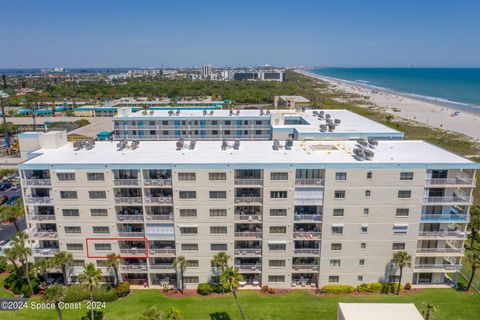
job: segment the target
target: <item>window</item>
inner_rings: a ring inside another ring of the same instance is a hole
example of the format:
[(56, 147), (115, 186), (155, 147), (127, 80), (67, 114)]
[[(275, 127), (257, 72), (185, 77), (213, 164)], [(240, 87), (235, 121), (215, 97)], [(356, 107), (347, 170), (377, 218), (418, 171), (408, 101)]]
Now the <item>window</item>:
[(108, 250), (109, 252), (111, 249), (111, 244), (107, 243), (97, 243), (93, 246), (95, 246), (95, 250), (104, 251)]
[(364, 266), (365, 264), (365, 259), (359, 259), (359, 266)]
[(370, 172), (367, 172), (366, 178), (368, 179), (372, 179), (373, 175), (373, 172), (369, 171)]
[(333, 210), (333, 216), (337, 217), (342, 216), (343, 218), (344, 214), (344, 209), (342, 208), (336, 208), (334, 209)]
[(190, 208), (186, 209), (180, 209), (179, 212), (181, 217), (196, 217), (197, 215), (197, 209), (193, 209)]
[(362, 250), (366, 249), (367, 245), (365, 242), (362, 242), (360, 246), (360, 247)]
[(66, 244), (67, 250), (77, 251), (79, 251), (83, 250), (83, 244), (81, 243), (68, 243)]
[(213, 244), (213, 242), (210, 246), (211, 251), (227, 251), (227, 244), (219, 244), (217, 243)]
[(364, 208), (363, 213), (365, 215), (369, 215), (369, 208)]
[(196, 179), (196, 173), (194, 172), (180, 172), (179, 174), (178, 172), (178, 177), (179, 181), (195, 181)]
[(180, 233), (183, 234), (191, 235), (194, 234), (198, 234), (198, 228), (196, 227), (180, 227)]
[(100, 234), (108, 234), (109, 232), (109, 227), (107, 226), (94, 226), (93, 228), (92, 226), (93, 232), (93, 233)]
[(167, 130), (163, 130), (162, 133), (164, 135), (169, 135), (169, 131)]
[(105, 180), (104, 175), (104, 173), (87, 173), (87, 180), (90, 181), (103, 181)]
[(362, 225), (361, 228), (361, 233), (364, 234), (368, 233), (368, 225)]
[(269, 250), (276, 251), (285, 251), (286, 249), (286, 243), (269, 243), (268, 246), (269, 246)]
[(329, 282), (334, 283), (338, 283), (339, 281), (339, 276), (329, 276), (328, 281)]
[(186, 263), (187, 268), (190, 268), (199, 267), (199, 261), (197, 260), (187, 260)]
[(167, 126), (168, 125), (168, 121), (164, 120), (163, 119), (162, 124), (163, 126)]
[(57, 173), (57, 177), (59, 181), (75, 181), (75, 173), (72, 172), (72, 173), (60, 172), (62, 173), (58, 172), (60, 173)]
[(371, 195), (371, 190), (366, 190), (365, 193), (365, 197), (370, 197)]
[(72, 264), (72, 266), (76, 266), (79, 267), (77, 266), (83, 267), (85, 265), (85, 261), (83, 260), (74, 260)]
[(270, 216), (274, 216), (278, 217), (281, 216), (286, 216), (287, 214), (287, 209), (270, 209)]
[(227, 234), (227, 227), (225, 226), (211, 226), (210, 229), (210, 233), (213, 234)]
[(180, 191), (179, 194), (179, 198), (182, 199), (196, 199), (196, 191)]
[(226, 199), (226, 191), (210, 191), (209, 194), (209, 198), (212, 199)]
[(269, 260), (269, 267), (285, 267), (286, 263), (285, 265), (285, 260)]
[(90, 209), (91, 213), (91, 216), (108, 216), (108, 210), (103, 208), (93, 208), (95, 209)]
[(288, 194), (288, 192), (286, 191), (271, 191), (270, 194), (270, 198), (275, 199), (283, 198), (287, 198)]
[(96, 260), (97, 266), (100, 267), (107, 267), (107, 260)]
[(66, 217), (71, 217), (73, 216), (78, 217), (79, 215), (79, 209), (62, 209), (62, 215)]
[(401, 242), (394, 242), (392, 245), (392, 250), (396, 251), (400, 251), (405, 250), (405, 243)]
[(278, 283), (285, 282), (285, 276), (277, 275), (271, 275), (268, 277), (268, 281), (272, 283)]
[(210, 172), (209, 175), (209, 180), (214, 181), (222, 181), (226, 180), (226, 173), (224, 172)]
[(285, 234), (286, 232), (286, 226), (270, 226), (269, 231), (270, 229), (270, 233), (275, 234)]
[(400, 175), (400, 180), (413, 180), (413, 177), (414, 173), (412, 172), (401, 172)]
[(92, 199), (106, 199), (106, 191), (89, 191), (89, 198)]
[(271, 181), (272, 180), (278, 181), (281, 180), (283, 181), (288, 180), (288, 172), (271, 172), (270, 177)]
[(389, 275), (388, 282), (394, 283), (398, 283), (400, 276), (398, 275)]
[(359, 282), (363, 282), (363, 275), (359, 275), (358, 277), (357, 275), (357, 281)]
[(345, 193), (346, 193), (345, 191), (337, 190), (335, 191), (334, 192), (334, 198), (337, 199), (344, 199), (345, 197)]
[(211, 217), (222, 217), (227, 216), (227, 209), (210, 209), (209, 212)]
[(340, 243), (332, 243), (331, 246), (331, 250), (335, 251), (339, 251), (342, 250), (342, 244)]
[(182, 250), (187, 251), (198, 251), (198, 244), (188, 243), (183, 243), (185, 244), (181, 244), (181, 246)]
[(394, 224), (393, 229), (394, 234), (406, 234), (408, 231), (408, 225), (395, 225)]
[(406, 199), (407, 198), (411, 198), (411, 191), (409, 190), (402, 190), (398, 191), (398, 198)]
[(61, 199), (77, 199), (77, 192), (75, 191), (60, 191), (60, 195)]
[(335, 260), (330, 260), (330, 267), (340, 267), (341, 263), (341, 260), (337, 259), (333, 259)]
[(343, 226), (332, 226), (331, 229), (333, 234), (343, 234)]
[(407, 208), (397, 208), (396, 211), (396, 217), (408, 217), (409, 215), (409, 209)]
[(184, 279), (183, 278), (185, 284), (194, 284), (199, 283), (199, 277), (197, 276), (185, 276)]
[(336, 172), (335, 176), (335, 180), (340, 181), (345, 181), (347, 178), (347, 173), (345, 172)]
[(64, 229), (66, 234), (80, 234), (81, 232), (81, 227), (77, 226), (65, 226)]

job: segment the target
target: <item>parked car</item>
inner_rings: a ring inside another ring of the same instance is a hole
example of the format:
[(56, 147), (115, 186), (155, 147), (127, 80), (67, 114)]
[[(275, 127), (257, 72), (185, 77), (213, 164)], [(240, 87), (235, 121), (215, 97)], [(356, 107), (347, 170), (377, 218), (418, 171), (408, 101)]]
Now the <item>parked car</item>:
[(15, 191), (20, 190), (21, 187), (20, 184), (14, 184), (11, 188), (11, 190)]
[(13, 186), (11, 184), (7, 183), (2, 183), (4, 184), (0, 184), (0, 191), (4, 191), (9, 189)]
[(13, 205), (13, 204), (15, 201), (16, 200), (20, 198), (20, 196), (13, 196), (9, 198), (5, 203), (7, 205)]

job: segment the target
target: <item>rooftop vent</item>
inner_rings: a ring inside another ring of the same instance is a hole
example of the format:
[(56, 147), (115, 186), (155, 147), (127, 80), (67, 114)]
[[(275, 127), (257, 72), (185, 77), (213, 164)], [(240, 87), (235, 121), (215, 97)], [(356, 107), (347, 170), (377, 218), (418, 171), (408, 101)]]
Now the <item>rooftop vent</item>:
[(358, 144), (364, 147), (367, 147), (368, 146), (368, 142), (366, 141), (364, 140), (366, 139), (361, 138), (363, 139), (358, 139), (357, 142)]
[(331, 118), (327, 118), (329, 119), (326, 119), (326, 123), (329, 124), (333, 124), (333, 120)]
[(325, 119), (330, 119), (331, 117), (331, 115), (329, 114), (325, 114)]
[(273, 150), (277, 151), (278, 150), (282, 147), (281, 146), (278, 140), (279, 139), (274, 139), (273, 148)]
[(150, 115), (154, 115), (154, 110), (150, 110), (149, 113), (150, 111)]
[(139, 146), (139, 144), (140, 142), (136, 140), (137, 141), (132, 141), (130, 147), (132, 150), (136, 150)]
[(270, 115), (270, 110), (268, 108), (266, 111), (266, 115)]
[(195, 140), (191, 140), (193, 141), (190, 141), (189, 148), (190, 150), (194, 150), (196, 145), (196, 141)]
[(240, 110), (236, 110), (236, 116), (239, 116), (240, 114)]
[(177, 109), (176, 111), (176, 115), (179, 116), (180, 114), (180, 110)]
[(341, 123), (341, 119), (334, 119), (335, 126), (336, 125), (340, 125)]
[(366, 160), (371, 160), (374, 156), (374, 152), (368, 149), (364, 149), (364, 156)]
[(82, 148), (81, 143), (80, 141), (76, 141), (72, 143), (74, 144), (73, 145), (74, 151), (77, 151), (81, 149)]
[(319, 125), (319, 128), (321, 132), (323, 132), (327, 131), (327, 126), (326, 124), (323, 124)]
[(203, 116), (206, 116), (207, 114), (207, 110), (203, 110)]
[(126, 148), (128, 142), (127, 139), (124, 139), (120, 141), (117, 144), (117, 151), (121, 151)]
[(290, 138), (288, 138), (285, 142), (285, 149), (287, 150), (291, 150), (291, 149), (293, 146), (293, 140)]
[(234, 145), (234, 150), (239, 150), (240, 145), (240, 141), (239, 140), (235, 140)]
[(213, 116), (214, 114), (214, 110), (211, 110), (210, 112), (210, 116)]
[(319, 117), (320, 119), (324, 119), (324, 111), (320, 111), (319, 113)]
[(264, 114), (263, 109), (260, 109), (260, 116), (263, 116)]
[(317, 116), (318, 115), (318, 111), (314, 110), (316, 111), (313, 111), (313, 115)]
[(223, 140), (222, 143), (221, 149), (224, 150), (226, 150), (228, 148), (228, 144), (226, 140)]
[(329, 123), (328, 126), (329, 132), (331, 132), (335, 130), (335, 125), (333, 123)]
[(183, 149), (184, 145), (184, 141), (183, 138), (179, 138), (181, 139), (177, 140), (176, 145), (176, 149), (177, 151)]
[(362, 158), (363, 158), (363, 149), (361, 148), (355, 148), (354, 147), (353, 152), (357, 157)]
[(302, 107), (301, 110), (303, 112), (307, 111), (306, 110), (306, 107)]
[(94, 148), (95, 146), (95, 141), (93, 140), (88, 140), (84, 141), (85, 145), (84, 145), (86, 150), (90, 150)]
[(373, 138), (368, 138), (368, 143), (369, 143), (371, 147), (375, 147), (378, 146), (378, 140), (377, 140)]
[(233, 114), (234, 110), (232, 109), (229, 110), (229, 115), (232, 116), (233, 116)]

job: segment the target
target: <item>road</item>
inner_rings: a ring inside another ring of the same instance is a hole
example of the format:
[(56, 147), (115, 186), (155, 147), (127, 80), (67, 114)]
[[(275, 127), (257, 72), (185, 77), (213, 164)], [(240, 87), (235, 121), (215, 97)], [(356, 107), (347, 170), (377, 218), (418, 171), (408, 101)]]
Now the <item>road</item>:
[[(0, 224), (0, 245), (4, 244), (10, 240), (16, 232), (15, 227), (13, 224)], [(14, 190), (10, 190), (6, 191), (1, 191), (0, 193), (0, 197), (3, 197), (3, 195), (6, 195), (10, 197), (15, 196), (21, 196), (21, 192), (20, 190), (12, 191)], [(21, 230), (25, 230), (27, 228), (26, 223), (25, 217), (23, 216), (20, 220), (19, 222)]]

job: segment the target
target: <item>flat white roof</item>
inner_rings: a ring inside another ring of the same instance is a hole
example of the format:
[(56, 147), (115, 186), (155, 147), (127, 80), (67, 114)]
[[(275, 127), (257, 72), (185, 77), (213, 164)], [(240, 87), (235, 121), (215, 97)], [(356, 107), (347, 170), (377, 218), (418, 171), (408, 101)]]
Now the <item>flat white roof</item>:
[(422, 141), (379, 141), (377, 147), (373, 149), (374, 157), (370, 160), (362, 160), (353, 155), (353, 149), (358, 146), (355, 141), (310, 141), (306, 142), (294, 141), (291, 150), (285, 150), (283, 141), (279, 150), (273, 150), (273, 141), (241, 141), (239, 150), (234, 150), (233, 142), (229, 142), (229, 147), (225, 150), (221, 149), (222, 141), (197, 141), (194, 150), (188, 149), (189, 141), (185, 141), (185, 147), (179, 151), (176, 147), (176, 141), (141, 141), (137, 149), (133, 150), (129, 148), (117, 151), (117, 142), (97, 142), (92, 150), (81, 149), (75, 152), (71, 143), (55, 149), (41, 149), (34, 152), (37, 156), (23, 163), (22, 167), (34, 167), (40, 165), (51, 167), (65, 167), (70, 168), (94, 166), (100, 167), (111, 166), (151, 167), (161, 165), (165, 165), (173, 167), (231, 167), (283, 167), (287, 168), (296, 167), (310, 167), (314, 168), (341, 167), (394, 168), (404, 167), (427, 168), (431, 166), (442, 168), (480, 168), (479, 164)]
[(278, 97), (284, 100), (289, 99), (293, 99), (297, 102), (302, 102), (307, 103), (311, 101), (302, 96), (294, 95), (283, 95)]
[(339, 303), (339, 312), (343, 313), (344, 320), (423, 320), (422, 316), (413, 303)]

